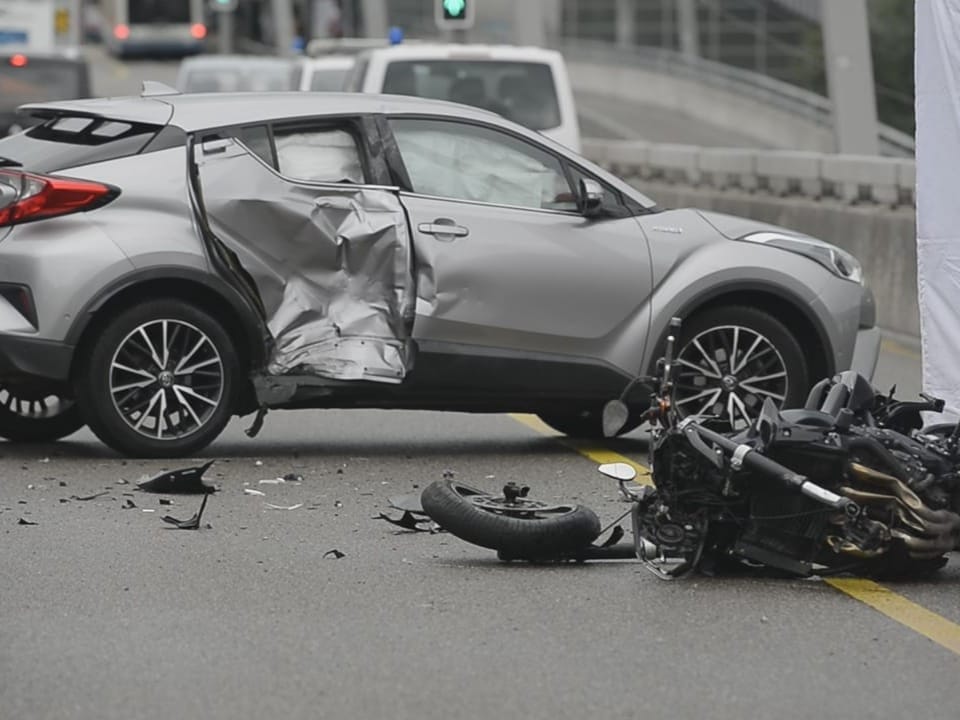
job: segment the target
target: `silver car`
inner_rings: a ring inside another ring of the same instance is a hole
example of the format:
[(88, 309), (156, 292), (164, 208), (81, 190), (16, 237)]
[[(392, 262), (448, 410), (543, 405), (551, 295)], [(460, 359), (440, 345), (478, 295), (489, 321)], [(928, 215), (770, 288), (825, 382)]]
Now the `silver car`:
[[(692, 209), (664, 210), (625, 182), (538, 134), (480, 109), (409, 97), (309, 93), (186, 95), (152, 85), (140, 97), (50, 103), (26, 108), (43, 122), (28, 131), (0, 141), (0, 435), (13, 440), (54, 441), (86, 424), (109, 446), (133, 456), (184, 456), (202, 449), (217, 437), (231, 417), (276, 409), (377, 407), (477, 412), (532, 411), (561, 432), (599, 436), (602, 404), (624, 391), (631, 378), (652, 373), (674, 316), (685, 318), (678, 349), (681, 374), (674, 400), (684, 412), (720, 414), (736, 425), (755, 415), (766, 397), (786, 406), (801, 404), (813, 380), (852, 366), (871, 375), (880, 345), (872, 298), (856, 260), (836, 247), (794, 232), (744, 219)], [(636, 426), (650, 389), (639, 381), (627, 395)]]

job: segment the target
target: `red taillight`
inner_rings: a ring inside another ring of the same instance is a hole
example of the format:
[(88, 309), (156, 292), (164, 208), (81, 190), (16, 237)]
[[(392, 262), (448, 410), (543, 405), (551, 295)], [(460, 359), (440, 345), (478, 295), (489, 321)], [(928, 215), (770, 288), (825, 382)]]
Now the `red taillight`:
[(0, 221), (0, 227), (38, 220), (96, 208), (105, 204), (115, 197), (119, 191), (104, 184), (75, 179), (35, 175), (18, 171), (4, 170), (0, 172), (0, 202)]
[(200, 40), (205, 38), (207, 34), (207, 30), (206, 26), (200, 23), (196, 23), (191, 26), (191, 34), (194, 39)]
[(119, 24), (114, 27), (114, 34), (115, 38), (121, 40), (127, 40), (130, 36), (130, 30), (128, 26), (124, 24)]
[(20, 54), (15, 54), (10, 58), (9, 62), (11, 66), (19, 68), (25, 67), (28, 63), (28, 59), (26, 55)]

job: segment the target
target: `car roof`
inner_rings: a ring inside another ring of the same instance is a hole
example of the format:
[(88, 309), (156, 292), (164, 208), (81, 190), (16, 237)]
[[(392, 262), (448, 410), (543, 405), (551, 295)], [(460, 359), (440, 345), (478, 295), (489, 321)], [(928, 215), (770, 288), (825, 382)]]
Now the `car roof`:
[(310, 58), (302, 58), (301, 62), (303, 66), (313, 69), (323, 69), (325, 68), (338, 69), (350, 68), (356, 63), (355, 56), (343, 55), (325, 55), (325, 56)]
[(21, 110), (37, 116), (78, 115), (163, 125), (168, 123), (189, 132), (224, 126), (328, 115), (385, 113), (390, 114), (418, 113), (479, 120), (502, 119), (494, 113), (471, 107), (443, 101), (406, 96), (331, 92), (313, 93), (291, 91), (276, 92), (171, 94), (37, 103), (22, 106)]
[(527, 62), (531, 61), (550, 62), (561, 57), (559, 52), (538, 47), (527, 46), (445, 43), (414, 43), (410, 44), (402, 44), (370, 50), (364, 53), (364, 57), (386, 60), (414, 60), (418, 59), (429, 60), (449, 59), (464, 60), (490, 60)]
[(294, 63), (293, 59), (274, 56), (259, 55), (218, 55), (203, 55), (186, 58), (181, 61), (180, 69), (235, 67), (239, 64), (247, 67), (260, 66), (290, 66)]

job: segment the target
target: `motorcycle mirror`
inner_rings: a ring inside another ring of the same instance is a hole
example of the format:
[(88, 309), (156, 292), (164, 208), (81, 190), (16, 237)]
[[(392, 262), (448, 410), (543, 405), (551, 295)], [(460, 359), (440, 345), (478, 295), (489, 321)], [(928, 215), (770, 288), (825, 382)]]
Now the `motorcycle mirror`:
[(622, 400), (616, 399), (606, 403), (603, 409), (602, 418), (602, 429), (605, 437), (614, 437), (627, 423), (629, 416), (629, 409)]
[(635, 479), (637, 475), (636, 469), (630, 464), (620, 462), (618, 463), (601, 464), (598, 469), (602, 474), (619, 481), (629, 481)]

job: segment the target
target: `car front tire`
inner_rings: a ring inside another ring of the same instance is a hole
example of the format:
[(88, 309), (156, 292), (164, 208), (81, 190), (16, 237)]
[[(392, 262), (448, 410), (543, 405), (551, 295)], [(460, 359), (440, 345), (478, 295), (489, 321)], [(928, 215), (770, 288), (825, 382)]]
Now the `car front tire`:
[(158, 299), (136, 305), (110, 320), (99, 335), (77, 379), (76, 394), (89, 426), (102, 441), (122, 454), (137, 457), (178, 457), (187, 456), (207, 446), (220, 434), (232, 415), (237, 395), (239, 367), (231, 338), (223, 326), (203, 310), (189, 303), (174, 299)]

